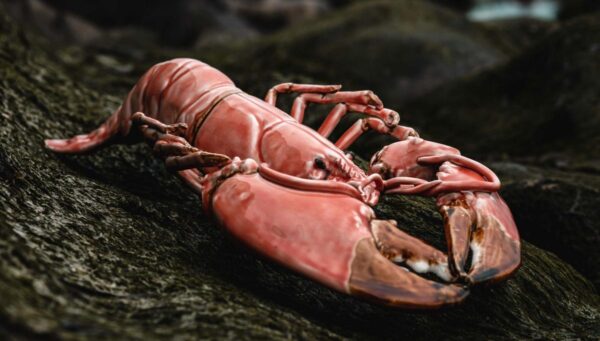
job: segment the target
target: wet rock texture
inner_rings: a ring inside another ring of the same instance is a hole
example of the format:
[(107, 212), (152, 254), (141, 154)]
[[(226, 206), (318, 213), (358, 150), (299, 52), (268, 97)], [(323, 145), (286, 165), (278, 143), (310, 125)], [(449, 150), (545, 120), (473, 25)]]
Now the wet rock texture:
[[(256, 255), (225, 234), (211, 218), (201, 213), (200, 201), (150, 156), (147, 146), (114, 146), (92, 155), (61, 157), (44, 151), (42, 139), (91, 130), (119, 104), (125, 86), (135, 81), (137, 68), (157, 61), (148, 56), (128, 69), (108, 59), (71, 50), (59, 50), (0, 15), (0, 338), (29, 339), (47, 338), (168, 339), (218, 338), (319, 339), (592, 339), (600, 335), (600, 300), (590, 278), (597, 284), (597, 215), (598, 181), (590, 166), (574, 169), (571, 163), (550, 171), (542, 162), (555, 166), (552, 160), (525, 165), (503, 162), (492, 165), (507, 182), (503, 192), (526, 239), (534, 243), (523, 242), (523, 266), (512, 279), (494, 286), (476, 289), (462, 306), (431, 312), (414, 312), (385, 308), (333, 292)], [(518, 127), (529, 133), (527, 125), (513, 122), (531, 116), (531, 122), (538, 122), (538, 104), (560, 102), (565, 116), (598, 114), (591, 79), (597, 70), (582, 30), (586, 24), (591, 35), (597, 21), (585, 19), (566, 24), (531, 51), (507, 65), (505, 70), (524, 70), (524, 60), (548, 60), (528, 65), (540, 69), (542, 79), (510, 96), (503, 105), (481, 81), (491, 76), (504, 92), (511, 83), (497, 71), (462, 81), (464, 104), (449, 102), (456, 115), (467, 123), (468, 94), (489, 93), (480, 109), (488, 108), (491, 120), (512, 114), (509, 128), (500, 125), (486, 134), (476, 129), (472, 140), (443, 133), (449, 124), (441, 113), (425, 118), (436, 125), (424, 125), (422, 130), (473, 153), (498, 150), (508, 153), (521, 150), (506, 144), (485, 144), (478, 150), (476, 140)], [(387, 197), (377, 208), (378, 217), (396, 219), (401, 228), (442, 248), (444, 236), (434, 204), (429, 198)], [(260, 73), (257, 68), (234, 68), (231, 59), (220, 59), (219, 51), (189, 53), (232, 71), (232, 76), (248, 86)], [(572, 134), (556, 136), (563, 155), (585, 155)], [(411, 117), (433, 112), (433, 105), (412, 104)], [(580, 82), (562, 83), (560, 72), (577, 75)], [(560, 85), (555, 94), (566, 93), (562, 103), (552, 94), (549, 79)], [(569, 57), (562, 57), (540, 57), (549, 47)], [(452, 90), (444, 90), (432, 99), (445, 102)], [(322, 65), (307, 69), (305, 78), (312, 79)], [(591, 136), (594, 120), (581, 131), (581, 137)], [(279, 77), (266, 69), (264, 85)], [(339, 29), (360, 26), (371, 27), (367, 19)], [(282, 68), (283, 72), (298, 75), (301, 69)], [(564, 66), (548, 73), (544, 65)], [(475, 126), (480, 127), (479, 114), (472, 115)], [(541, 141), (530, 153), (545, 148)], [(529, 103), (521, 110), (512, 110), (522, 103)], [(341, 75), (340, 83), (354, 78)], [(392, 60), (388, 68), (403, 64)], [(90, 82), (81, 79), (97, 74)]]

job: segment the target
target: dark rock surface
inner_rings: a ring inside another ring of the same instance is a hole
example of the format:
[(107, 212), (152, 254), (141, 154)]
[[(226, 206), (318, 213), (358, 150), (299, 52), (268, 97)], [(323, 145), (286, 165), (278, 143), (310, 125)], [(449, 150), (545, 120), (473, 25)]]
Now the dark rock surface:
[(569, 263), (593, 282), (600, 289), (600, 247), (600, 212), (598, 208), (600, 204), (600, 176), (583, 172), (569, 172), (553, 169), (547, 169), (510, 163), (493, 163), (492, 167), (503, 181), (502, 195), (511, 208), (516, 222), (523, 238), (546, 250), (550, 250)]
[[(600, 159), (600, 98), (599, 94), (600, 64), (600, 15), (596, 14), (570, 21), (541, 40), (538, 44), (504, 66), (446, 86), (430, 95), (403, 106), (405, 120), (418, 127), (428, 136), (440, 141), (460, 147), (466, 153), (480, 157), (501, 156), (531, 158), (538, 162), (552, 160), (571, 167), (598, 168)], [(446, 130), (447, 125), (455, 128), (451, 131)]]
[[(558, 257), (526, 242), (523, 246), (523, 266), (514, 277), (496, 286), (476, 289), (462, 306), (431, 312), (413, 312), (386, 308), (338, 294), (261, 258), (232, 240), (208, 217), (201, 213), (199, 200), (162, 167), (145, 146), (115, 146), (88, 156), (60, 157), (47, 152), (42, 145), (43, 139), (91, 130), (119, 104), (124, 84), (131, 84), (134, 71), (108, 67), (119, 63), (99, 63), (97, 58), (85, 62), (63, 63), (70, 52), (58, 51), (37, 38), (25, 33), (0, 13), (0, 303), (0, 338), (53, 338), (170, 339), (177, 338), (364, 339), (399, 338), (422, 339), (592, 339), (600, 333), (600, 301), (592, 284)], [(401, 228), (442, 248), (444, 235), (433, 202), (427, 198), (389, 197), (377, 209), (379, 217), (397, 219)], [(111, 74), (96, 82), (79, 82), (79, 78), (103, 71)], [(255, 71), (250, 67), (245, 73), (232, 73), (233, 78), (251, 80)]]

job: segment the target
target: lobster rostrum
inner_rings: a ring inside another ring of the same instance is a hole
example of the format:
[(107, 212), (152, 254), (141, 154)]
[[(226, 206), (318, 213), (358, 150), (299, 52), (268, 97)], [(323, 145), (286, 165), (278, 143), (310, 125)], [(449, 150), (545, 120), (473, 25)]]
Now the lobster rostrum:
[[(339, 291), (402, 307), (431, 308), (460, 302), (468, 295), (468, 284), (502, 279), (514, 271), (520, 263), (519, 237), (509, 209), (498, 195), (499, 181), (492, 171), (477, 162), (461, 156), (456, 149), (420, 139), (412, 128), (400, 126), (398, 113), (384, 107), (379, 98), (370, 91), (340, 91), (340, 85), (312, 85), (284, 83), (270, 89), (264, 101), (243, 92), (224, 74), (204, 63), (190, 59), (174, 59), (154, 66), (141, 77), (123, 103), (105, 123), (91, 133), (67, 139), (45, 140), (46, 147), (58, 153), (85, 153), (110, 144), (146, 140), (152, 144), (154, 153), (165, 161), (165, 165), (201, 196), (203, 208), (212, 213), (229, 232), (259, 252), (311, 278)], [(444, 220), (448, 246), (448, 255), (398, 229), (394, 221), (377, 219), (372, 209), (382, 193), (414, 194), (436, 196)], [(390, 135), (399, 140), (374, 155), (368, 175), (344, 151), (367, 129)], [(308, 103), (336, 104), (317, 131), (301, 124)], [(327, 138), (348, 111), (365, 114), (333, 144)], [(289, 115), (275, 107), (278, 93), (301, 93), (295, 100)], [(422, 273), (434, 273), (440, 281), (423, 278)]]

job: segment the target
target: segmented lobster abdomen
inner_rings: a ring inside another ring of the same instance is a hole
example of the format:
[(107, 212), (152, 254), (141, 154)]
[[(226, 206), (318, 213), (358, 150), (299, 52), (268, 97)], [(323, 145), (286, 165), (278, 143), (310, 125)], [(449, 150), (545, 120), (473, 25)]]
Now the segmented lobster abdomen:
[(128, 122), (132, 114), (139, 111), (166, 124), (178, 122), (184, 122), (191, 126), (198, 115), (206, 114), (206, 112), (223, 91), (236, 89), (233, 82), (225, 75), (211, 66), (196, 60), (180, 58), (168, 61), (155, 65), (144, 74), (130, 92), (119, 110), (120, 122)]
[(240, 91), (226, 75), (206, 64), (196, 60), (180, 58), (168, 61), (155, 65), (144, 74), (129, 93), (121, 106), (99, 127), (90, 133), (75, 136), (69, 139), (52, 139), (44, 141), (48, 149), (61, 153), (79, 153), (88, 152), (129, 135), (132, 115), (137, 112), (142, 112), (147, 116), (158, 119), (166, 124), (181, 122), (187, 123), (191, 127), (188, 131), (188, 141), (193, 134), (196, 124), (207, 115), (213, 105), (225, 94)]

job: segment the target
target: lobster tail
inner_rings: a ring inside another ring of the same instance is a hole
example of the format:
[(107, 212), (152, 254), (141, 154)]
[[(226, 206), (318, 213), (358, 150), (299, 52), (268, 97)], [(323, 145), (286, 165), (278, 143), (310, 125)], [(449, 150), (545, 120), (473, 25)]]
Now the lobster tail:
[(87, 134), (78, 135), (69, 139), (51, 139), (45, 141), (46, 148), (56, 152), (73, 154), (89, 152), (115, 141), (116, 137), (124, 137), (128, 135), (131, 125), (132, 115), (139, 111), (152, 118), (170, 125), (180, 118), (178, 122), (193, 125), (197, 119), (202, 119), (205, 115), (218, 101), (231, 94), (240, 92), (229, 78), (217, 70), (203, 63), (191, 59), (179, 58), (156, 65), (147, 71), (129, 93), (122, 105), (108, 120), (95, 130)]
[(117, 136), (121, 128), (121, 121), (119, 116), (121, 112), (121, 108), (114, 112), (100, 127), (87, 134), (77, 135), (68, 139), (47, 139), (44, 141), (46, 148), (58, 153), (69, 154), (76, 154), (89, 152), (109, 144), (112, 139)]

